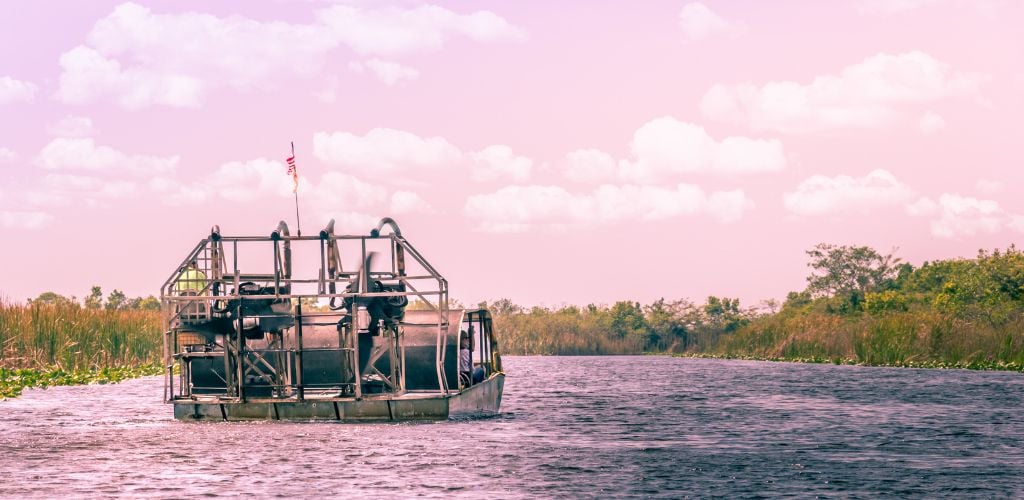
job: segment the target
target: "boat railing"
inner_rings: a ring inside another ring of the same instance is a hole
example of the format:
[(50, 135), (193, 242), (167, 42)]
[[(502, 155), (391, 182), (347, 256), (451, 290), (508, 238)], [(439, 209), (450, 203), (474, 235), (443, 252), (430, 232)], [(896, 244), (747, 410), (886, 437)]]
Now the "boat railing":
[[(333, 221), (316, 236), (291, 236), (283, 220), (268, 237), (222, 235), (218, 226), (194, 247), (161, 287), (164, 332), (167, 400), (196, 397), (201, 393), (244, 401), (249, 384), (253, 391), (271, 391), (271, 397), (294, 397), (302, 399), (306, 390), (335, 390), (361, 398), (363, 376), (380, 381), (389, 393), (399, 394), (405, 391), (405, 355), (400, 322), (382, 327), (383, 340), (370, 351), (368, 374), (360, 367), (357, 333), (374, 327), (361, 320), (374, 299), (398, 302), (416, 300), (438, 314), (430, 325), (436, 331), (436, 365), (439, 391), (450, 391), (443, 369), (448, 331), (448, 284), (444, 279), (403, 236), (394, 222), (387, 218), (369, 235), (334, 235)], [(346, 379), (312, 385), (302, 379), (302, 362), (304, 353), (337, 353), (339, 365), (347, 366)], [(192, 385), (189, 369), (193, 359), (223, 357), (223, 382), (219, 390)], [(303, 327), (316, 327), (320, 317), (325, 325), (338, 324), (337, 347), (310, 347), (303, 344)], [(243, 267), (254, 265), (240, 248), (272, 244), (272, 272), (243, 272)], [(344, 271), (340, 243), (357, 247), (358, 270)], [(315, 275), (293, 274), (293, 258), (318, 261)], [(248, 345), (248, 324), (256, 324), (264, 336)], [(372, 268), (372, 261), (378, 252), (388, 257), (384, 270)], [(377, 369), (373, 362), (386, 355), (389, 359), (387, 374)], [(389, 235), (379, 233), (386, 223), (393, 229)], [(201, 283), (182, 286), (183, 281), (195, 281), (201, 277)], [(305, 252), (300, 256), (292, 253), (301, 248)], [(174, 377), (174, 365), (179, 367), (178, 377)]]

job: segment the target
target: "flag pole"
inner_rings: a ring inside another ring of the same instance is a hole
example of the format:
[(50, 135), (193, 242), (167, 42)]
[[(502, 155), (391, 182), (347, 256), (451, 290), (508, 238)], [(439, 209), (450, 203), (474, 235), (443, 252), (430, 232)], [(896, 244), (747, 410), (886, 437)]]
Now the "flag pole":
[[(296, 213), (297, 231), (297, 235), (301, 238), (301, 223), (299, 215), (299, 207), (297, 195), (297, 189), (298, 185), (297, 180), (297, 166), (293, 174), (295, 177), (295, 185), (293, 191), (294, 196)], [(295, 155), (294, 148), (294, 143), (292, 140), (291, 145), (291, 156), (294, 160)]]

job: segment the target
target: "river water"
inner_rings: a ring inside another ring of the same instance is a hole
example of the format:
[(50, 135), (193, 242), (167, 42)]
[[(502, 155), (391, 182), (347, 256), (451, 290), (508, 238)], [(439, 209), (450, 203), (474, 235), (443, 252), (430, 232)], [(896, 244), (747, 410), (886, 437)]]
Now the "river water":
[(392, 424), (176, 422), (168, 405), (161, 404), (162, 382), (158, 376), (112, 385), (27, 390), (21, 398), (0, 402), (0, 497), (132, 497), (370, 495), (492, 498), (748, 496), (939, 497), (1023, 497), (1024, 493), (1024, 379), (1021, 373), (902, 369), (626, 356), (622, 357), (505, 357), (507, 376), (502, 416), (482, 420)]

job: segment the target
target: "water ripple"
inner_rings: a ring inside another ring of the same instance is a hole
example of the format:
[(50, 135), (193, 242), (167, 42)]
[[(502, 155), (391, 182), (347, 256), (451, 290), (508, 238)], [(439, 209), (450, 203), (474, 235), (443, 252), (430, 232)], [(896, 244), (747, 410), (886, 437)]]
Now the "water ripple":
[(577, 497), (800, 496), (1024, 497), (1024, 379), (1016, 373), (896, 369), (642, 357), (510, 357), (505, 360), (508, 375), (502, 415), (486, 420), (431, 423), (359, 424), (266, 422), (238, 423), (185, 423), (172, 420), (170, 407), (161, 403), (161, 379), (148, 377), (119, 384), (27, 390), (22, 397), (0, 404), (0, 497), (127, 497), (351, 495), (423, 496), (428, 498), (477, 497), (573, 498)]

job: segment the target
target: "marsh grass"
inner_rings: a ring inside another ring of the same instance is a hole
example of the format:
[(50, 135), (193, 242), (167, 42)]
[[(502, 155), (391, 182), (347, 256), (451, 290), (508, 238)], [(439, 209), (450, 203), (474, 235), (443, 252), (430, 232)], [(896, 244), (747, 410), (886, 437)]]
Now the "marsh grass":
[(884, 366), (969, 368), (979, 369), (1024, 370), (1024, 318), (1017, 317), (1001, 322), (973, 321), (925, 309), (913, 311), (890, 312), (878, 315), (864, 314), (850, 317), (818, 313), (768, 316), (756, 319), (733, 335), (722, 337), (717, 347), (696, 356), (789, 361), (822, 362)]
[(117, 382), (123, 375), (149, 373), (160, 360), (162, 348), (159, 311), (88, 309), (75, 304), (14, 304), (0, 297), (0, 371), (0, 382), (5, 398), (21, 390), (16, 387), (65, 383), (86, 383), (103, 380)]

